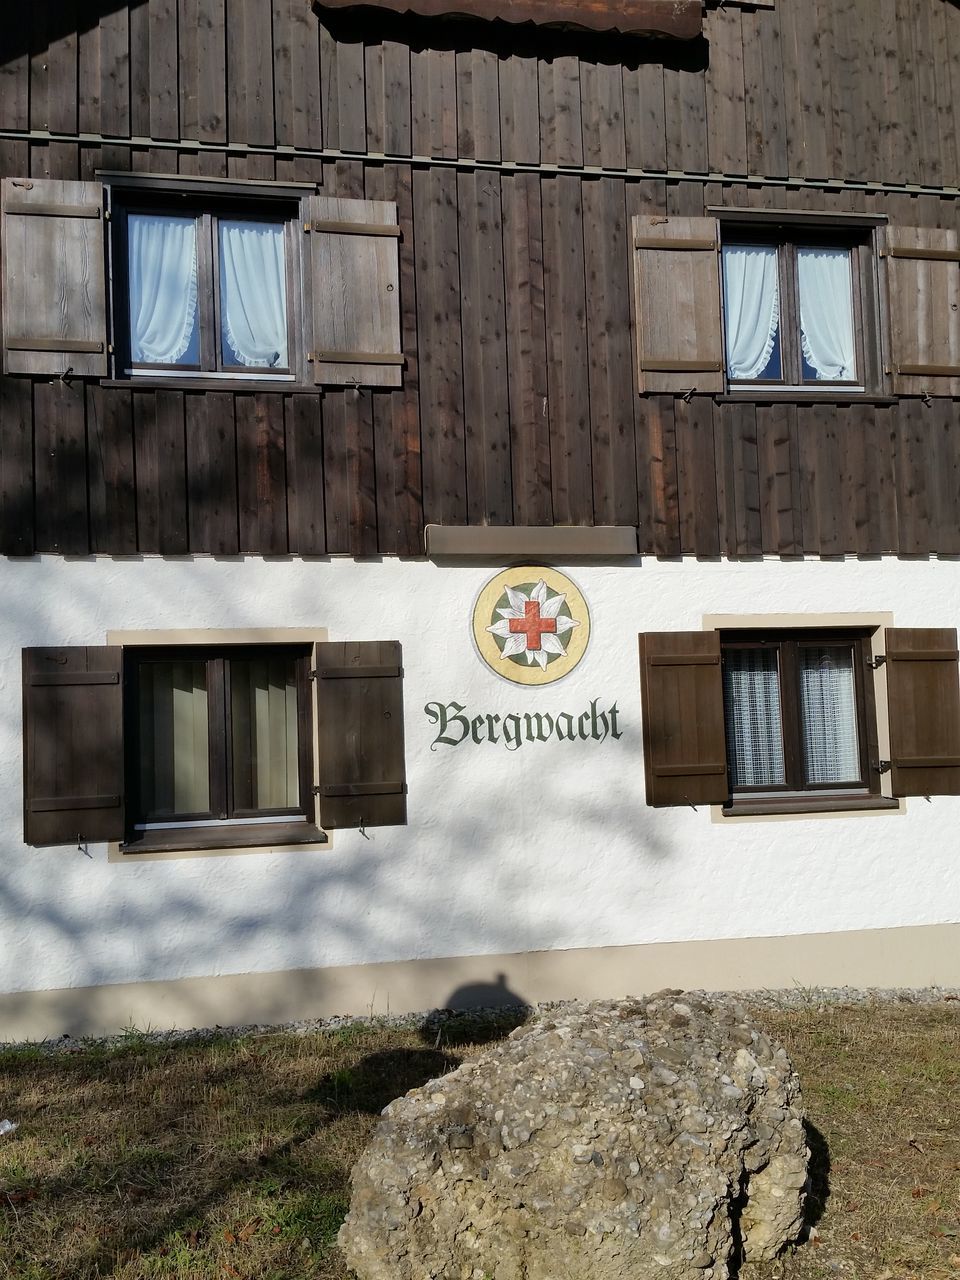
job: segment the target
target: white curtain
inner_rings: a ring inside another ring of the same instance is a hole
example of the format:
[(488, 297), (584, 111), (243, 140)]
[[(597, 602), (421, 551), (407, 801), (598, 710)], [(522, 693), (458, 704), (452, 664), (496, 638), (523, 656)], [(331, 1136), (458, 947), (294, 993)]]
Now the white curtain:
[(298, 710), (295, 661), (284, 656), (232, 660), (230, 669), (235, 803), (242, 809), (295, 808), (299, 802)]
[(283, 225), (252, 221), (220, 220), (220, 280), (225, 358), (244, 366), (273, 367), (287, 365), (286, 291)]
[(848, 647), (803, 646), (800, 650), (801, 710), (805, 776), (808, 783), (838, 783), (858, 780), (860, 776), (853, 653)]
[(196, 223), (194, 218), (130, 213), (128, 218), (129, 266), (129, 300), (132, 360), (136, 363), (176, 364), (189, 350), (196, 330), (198, 296)]
[(759, 649), (728, 649), (724, 655), (723, 685), (727, 750), (732, 786), (782, 785), (785, 781), (777, 653)]
[(800, 300), (801, 337), (803, 354), (808, 364), (815, 370), (817, 379), (836, 381), (855, 379), (854, 319), (850, 251), (842, 248), (803, 248), (798, 250), (798, 277)]
[(780, 311), (777, 250), (774, 246), (727, 245), (723, 249), (723, 263), (728, 374), (731, 379), (755, 379), (764, 372), (771, 358), (778, 333)]

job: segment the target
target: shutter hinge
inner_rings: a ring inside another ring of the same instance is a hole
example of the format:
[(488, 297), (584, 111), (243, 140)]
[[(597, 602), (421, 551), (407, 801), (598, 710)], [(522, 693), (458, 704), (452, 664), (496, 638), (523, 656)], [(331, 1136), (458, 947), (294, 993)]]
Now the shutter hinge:
[(872, 670), (877, 670), (886, 663), (886, 656), (881, 654), (876, 657), (873, 661), (867, 661), (866, 666)]
[(879, 774), (882, 775), (889, 772), (891, 768), (891, 761), (887, 760), (879, 760), (873, 769)]

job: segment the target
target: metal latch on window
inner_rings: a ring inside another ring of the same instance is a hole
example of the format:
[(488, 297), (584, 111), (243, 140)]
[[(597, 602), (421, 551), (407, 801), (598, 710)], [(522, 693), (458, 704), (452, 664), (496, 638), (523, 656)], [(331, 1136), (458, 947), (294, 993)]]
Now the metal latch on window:
[(881, 654), (876, 657), (873, 661), (867, 661), (865, 665), (872, 670), (877, 670), (886, 663), (886, 656)]
[(882, 775), (890, 771), (891, 767), (891, 762), (888, 760), (879, 760), (874, 767), (876, 772)]

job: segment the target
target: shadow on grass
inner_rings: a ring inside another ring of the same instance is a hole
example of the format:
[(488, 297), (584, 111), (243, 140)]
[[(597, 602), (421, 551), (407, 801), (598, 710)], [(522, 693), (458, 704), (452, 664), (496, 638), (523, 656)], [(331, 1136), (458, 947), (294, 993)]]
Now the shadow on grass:
[(802, 1243), (809, 1238), (810, 1230), (817, 1225), (823, 1216), (830, 1193), (830, 1180), (831, 1160), (827, 1141), (818, 1128), (805, 1118), (804, 1123), (805, 1139), (810, 1152), (807, 1193), (803, 1218), (803, 1230), (800, 1238)]
[(399, 1048), (368, 1054), (352, 1065), (341, 1068), (322, 1077), (318, 1084), (305, 1095), (307, 1101), (319, 1103), (332, 1113), (357, 1112), (379, 1114), (391, 1101), (458, 1067), (462, 1060), (439, 1049)]

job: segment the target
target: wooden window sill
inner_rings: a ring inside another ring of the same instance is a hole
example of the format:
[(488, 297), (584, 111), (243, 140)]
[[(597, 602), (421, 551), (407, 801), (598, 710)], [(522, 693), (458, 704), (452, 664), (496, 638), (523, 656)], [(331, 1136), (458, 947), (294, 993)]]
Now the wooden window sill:
[(281, 380), (260, 380), (240, 378), (232, 379), (210, 379), (199, 374), (195, 377), (183, 378), (166, 378), (162, 376), (142, 376), (122, 378), (100, 379), (99, 386), (109, 389), (144, 390), (210, 391), (233, 392), (268, 392), (278, 394), (321, 394), (323, 389), (318, 385), (307, 385)]
[(900, 800), (888, 797), (871, 795), (852, 796), (846, 795), (833, 798), (820, 795), (814, 797), (795, 796), (778, 799), (751, 800), (745, 798), (721, 809), (723, 817), (797, 814), (809, 814), (900, 809)]
[(303, 844), (328, 843), (328, 835), (312, 823), (290, 823), (279, 822), (250, 825), (225, 824), (221, 826), (201, 826), (136, 832), (134, 837), (120, 844), (120, 853), (131, 854), (171, 851), (289, 846)]
[(851, 404), (868, 404), (876, 406), (891, 406), (897, 404), (897, 397), (861, 392), (852, 392), (838, 389), (834, 391), (818, 391), (814, 392), (798, 391), (732, 391), (715, 397), (716, 403), (761, 403), (766, 404), (781, 403), (846, 405)]

